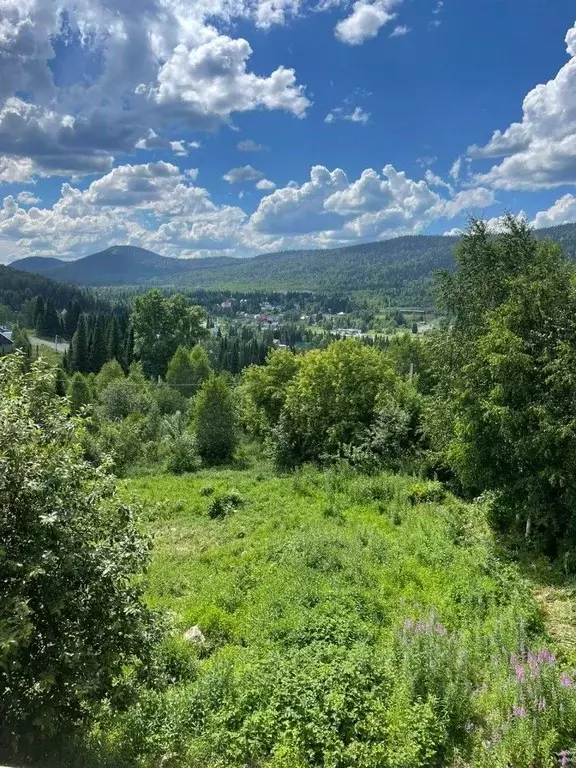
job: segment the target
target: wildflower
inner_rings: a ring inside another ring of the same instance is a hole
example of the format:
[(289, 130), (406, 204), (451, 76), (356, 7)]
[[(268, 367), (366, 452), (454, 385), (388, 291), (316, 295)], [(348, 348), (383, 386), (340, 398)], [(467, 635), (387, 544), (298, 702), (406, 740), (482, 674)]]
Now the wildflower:
[(564, 750), (560, 752), (559, 751), (558, 755), (560, 763), (559, 762), (560, 766), (568, 766), (571, 761), (570, 758), (570, 752), (566, 750)]
[(571, 677), (567, 673), (563, 673), (561, 676), (560, 680), (560, 684), (562, 687), (569, 688), (575, 688), (576, 686), (576, 685)]
[(512, 711), (512, 715), (515, 717), (522, 718), (526, 716), (526, 710), (521, 706), (515, 706)]
[(539, 663), (545, 663), (549, 665), (549, 666), (553, 666), (556, 662), (556, 656), (547, 649), (541, 649), (538, 653), (536, 658)]
[(522, 664), (516, 664), (515, 669), (515, 673), (517, 682), (521, 684), (524, 682), (525, 676), (525, 670)]

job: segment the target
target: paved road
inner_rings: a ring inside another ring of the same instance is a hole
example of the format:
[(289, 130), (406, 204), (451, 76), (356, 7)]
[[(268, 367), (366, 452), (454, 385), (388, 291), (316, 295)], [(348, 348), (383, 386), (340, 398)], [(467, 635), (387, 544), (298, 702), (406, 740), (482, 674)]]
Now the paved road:
[(62, 353), (69, 350), (69, 343), (59, 339), (57, 344), (53, 341), (44, 340), (34, 336), (30, 336), (29, 338), (32, 345), (43, 345), (48, 346), (58, 352)]

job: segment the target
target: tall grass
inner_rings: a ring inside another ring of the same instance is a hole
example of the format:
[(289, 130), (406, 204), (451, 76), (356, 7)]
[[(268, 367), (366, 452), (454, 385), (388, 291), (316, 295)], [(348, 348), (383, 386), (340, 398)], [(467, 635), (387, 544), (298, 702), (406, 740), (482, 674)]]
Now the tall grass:
[[(150, 675), (131, 669), (117, 685), (125, 708), (103, 707), (93, 734), (93, 748), (116, 766), (188, 766), (192, 768), (306, 768), (414, 768), (427, 766), (529, 768), (568, 765), (576, 748), (576, 683), (573, 674), (547, 643), (539, 611), (527, 586), (515, 568), (499, 559), (482, 504), (468, 506), (447, 495), (434, 483), (422, 485), (410, 477), (386, 475), (368, 478), (338, 470), (321, 473), (306, 467), (291, 476), (276, 477), (265, 466), (253, 471), (203, 471), (193, 476), (140, 478), (126, 481), (124, 493), (145, 503), (148, 523), (155, 536), (155, 555), (149, 578), (149, 603), (169, 613), (170, 629)], [(192, 646), (183, 640), (185, 629), (198, 624), (205, 640)]]

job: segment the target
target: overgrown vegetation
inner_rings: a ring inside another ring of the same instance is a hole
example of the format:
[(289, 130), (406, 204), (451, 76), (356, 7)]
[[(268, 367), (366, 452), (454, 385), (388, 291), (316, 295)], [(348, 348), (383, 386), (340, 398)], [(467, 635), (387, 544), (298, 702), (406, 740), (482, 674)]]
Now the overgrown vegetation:
[[(446, 323), (426, 336), (407, 332), (377, 344), (370, 338), (272, 349), (262, 363), (259, 345), (241, 324), (233, 331), (245, 354), (219, 357), (231, 337), (214, 334), (201, 308), (157, 291), (136, 298), (131, 316), (113, 311), (109, 324), (79, 311), (67, 365), (74, 375), (46, 371), (18, 337), (23, 353), (0, 360), (0, 458), (4, 469), (1, 568), (5, 568), (0, 675), (13, 695), (4, 698), (4, 751), (21, 759), (32, 754), (66, 766), (225, 768), (485, 768), (546, 768), (570, 764), (576, 755), (576, 673), (570, 622), (545, 623), (541, 589), (531, 589), (538, 573), (550, 572), (564, 588), (576, 568), (574, 525), (576, 314), (575, 270), (553, 243), (535, 239), (525, 224), (510, 217), (503, 233), (495, 237), (476, 221), (457, 247), (458, 270), (439, 283)], [(141, 581), (147, 550), (131, 511), (134, 502), (144, 502), (142, 522), (155, 541), (148, 581)], [(42, 323), (55, 322), (52, 305), (38, 303)], [(151, 643), (157, 625), (150, 610), (164, 618), (163, 636)], [(120, 503), (110, 471), (123, 477)], [(67, 747), (57, 735), (72, 725)]]
[(576, 707), (571, 670), (547, 643), (537, 605), (516, 569), (500, 560), (487, 522), (488, 505), (463, 503), (448, 494), (441, 501), (435, 484), (415, 484), (413, 478), (384, 474), (368, 477), (340, 468), (322, 472), (306, 466), (291, 476), (277, 477), (264, 464), (250, 471), (206, 470), (185, 478), (158, 476), (128, 481), (124, 493), (127, 499), (145, 499), (156, 544), (148, 588), (152, 606), (173, 616), (173, 628), (157, 652), (158, 681), (136, 689), (136, 702), (122, 713), (104, 710), (92, 743), (114, 766), (162, 765), (239, 768), (247, 765), (415, 768), (419, 766), (529, 767), (560, 764), (555, 753), (573, 750)]

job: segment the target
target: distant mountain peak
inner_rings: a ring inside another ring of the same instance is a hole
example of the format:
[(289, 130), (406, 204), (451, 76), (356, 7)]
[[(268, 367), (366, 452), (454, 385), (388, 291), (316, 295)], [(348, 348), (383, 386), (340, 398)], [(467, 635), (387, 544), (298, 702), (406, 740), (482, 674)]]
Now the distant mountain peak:
[[(430, 282), (432, 273), (439, 269), (452, 269), (455, 263), (453, 249), (459, 238), (439, 235), (412, 235), (376, 242), (363, 243), (334, 249), (296, 250), (262, 254), (246, 259), (223, 256), (203, 259), (181, 259), (166, 257), (137, 246), (118, 244), (75, 261), (64, 261), (53, 258), (30, 257), (12, 263), (14, 269), (37, 273), (62, 281), (90, 286), (107, 285), (131, 285), (168, 286), (195, 289), (245, 290), (343, 292), (359, 290), (378, 291), (402, 300), (430, 301)], [(539, 237), (547, 236), (560, 242), (569, 256), (576, 261), (576, 223), (537, 231)]]

